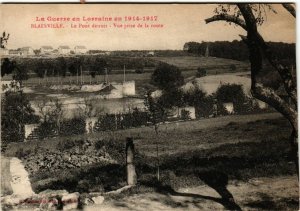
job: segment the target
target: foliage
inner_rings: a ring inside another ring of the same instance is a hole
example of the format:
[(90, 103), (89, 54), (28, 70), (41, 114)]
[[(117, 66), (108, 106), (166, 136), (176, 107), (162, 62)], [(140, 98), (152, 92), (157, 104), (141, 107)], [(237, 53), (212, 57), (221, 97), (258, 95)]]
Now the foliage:
[(196, 111), (196, 114), (197, 118), (202, 117), (209, 117), (213, 112), (213, 103), (214, 105), (213, 97), (211, 96), (207, 96), (205, 92), (198, 88), (194, 89), (194, 90), (183, 94), (183, 101), (186, 104), (190, 106), (194, 106)]
[(95, 60), (90, 61), (89, 68), (89, 72), (92, 77), (95, 78), (96, 75), (104, 74), (105, 72), (105, 68), (107, 67), (107, 63), (105, 59), (97, 57), (97, 58), (93, 59)]
[(123, 114), (109, 114), (101, 115), (97, 121), (95, 130), (98, 131), (111, 131), (130, 128), (135, 127), (139, 127), (143, 125), (147, 125), (148, 119), (149, 117), (147, 112), (141, 111), (139, 109), (135, 108), (131, 112)]
[(190, 118), (190, 111), (186, 110), (182, 110), (181, 112), (181, 116), (182, 120), (189, 120)]
[(20, 83), (22, 86), (22, 81), (27, 80), (28, 80), (29, 76), (28, 75), (28, 71), (24, 65), (22, 64), (17, 64), (13, 71), (13, 75), (12, 78), (16, 81)]
[(217, 89), (216, 93), (216, 97), (219, 103), (233, 103), (234, 109), (235, 112), (238, 113), (243, 112), (247, 98), (243, 90), (242, 85), (234, 84), (223, 84)]
[(56, 69), (55, 73), (58, 75), (60, 75), (64, 77), (66, 76), (67, 70), (67, 63), (64, 57), (59, 57), (55, 60), (57, 61), (53, 64), (55, 64), (55, 69)]
[(196, 77), (203, 77), (207, 75), (207, 71), (203, 68), (199, 67), (197, 70)]
[(28, 74), (28, 70), (26, 65), (23, 64), (25, 63), (20, 62), (15, 61), (17, 60), (11, 60), (8, 58), (4, 58), (2, 62), (1, 60), (1, 77), (5, 76), (3, 75), (13, 74), (12, 77), (13, 79), (21, 84), (23, 80), (27, 80), (29, 78)]
[(158, 98), (157, 99), (157, 104), (161, 105), (162, 106), (166, 109), (170, 109), (174, 107), (179, 107), (183, 105), (183, 100), (182, 102), (183, 97), (183, 93), (181, 89), (177, 88), (175, 88), (168, 90), (164, 90), (162, 91), (162, 95)]
[[(113, 69), (113, 73), (117, 73), (123, 69), (125, 64), (126, 69), (132, 71), (136, 69), (142, 69), (145, 67), (152, 68), (156, 66), (157, 62), (151, 59), (147, 58), (135, 58), (107, 56), (93, 55), (74, 55), (69, 57), (45, 58), (38, 57), (32, 58), (22, 58), (22, 57), (13, 59), (18, 63), (21, 63), (28, 71), (28, 73), (35, 73), (39, 77), (43, 78), (44, 75), (51, 76), (59, 75), (60, 76), (71, 75), (76, 76), (78, 70), (78, 75), (80, 75), (82, 70), (83, 74), (95, 75), (104, 74), (104, 68), (107, 68), (107, 72)], [(6, 73), (8, 74), (12, 72)]]
[(28, 99), (26, 98), (25, 94), (21, 91), (14, 92), (10, 91), (6, 91), (2, 96), (1, 111), (1, 136), (2, 150), (6, 145), (7, 143), (14, 142), (19, 142), (23, 141), (24, 137), (24, 124), (34, 123), (34, 122), (38, 121), (38, 117), (36, 117)]
[(135, 73), (140, 74), (144, 73), (144, 70), (139, 68), (140, 69), (136, 69), (135, 72)]
[(60, 131), (59, 130), (59, 135), (66, 136), (75, 135), (84, 134), (86, 131), (86, 123), (84, 118), (77, 118), (79, 117), (68, 120), (65, 120), (61, 122)]
[(165, 90), (170, 90), (174, 88), (178, 88), (179, 86), (183, 85), (184, 81), (184, 79), (182, 75), (180, 70), (175, 66), (164, 63), (160, 63), (156, 69), (154, 71), (151, 77), (151, 83), (159, 87), (160, 89)]
[[(209, 50), (210, 56), (230, 59), (244, 61), (249, 59), (249, 54), (247, 45), (242, 41), (235, 40), (231, 42), (227, 41), (204, 42), (199, 43), (197, 42), (188, 42), (184, 45), (188, 48), (188, 52), (204, 56), (207, 45), (209, 45)], [(291, 60), (295, 62), (295, 44), (290, 44), (278, 42), (267, 42), (271, 49), (276, 52), (276, 56), (278, 57), (278, 60), (282, 60), (286, 59)]]
[(158, 123), (165, 121), (165, 120), (167, 117), (167, 112), (164, 105), (162, 104), (160, 100), (156, 99), (151, 96), (151, 92), (148, 92), (146, 96), (145, 95), (144, 103), (146, 108), (149, 113), (149, 119), (153, 126), (154, 124), (155, 128), (156, 133), (158, 128)]
[(237, 69), (236, 66), (237, 65), (231, 64), (230, 67), (231, 71), (235, 71)]
[(10, 34), (6, 34), (5, 30), (2, 34), (2, 36), (0, 38), (0, 48), (4, 49), (6, 47), (8, 39), (9, 39)]
[(219, 86), (216, 92), (216, 96), (217, 100), (223, 103), (226, 103), (233, 102), (241, 100), (244, 101), (245, 95), (243, 91), (242, 85), (236, 84), (221, 84), (223, 85)]
[(9, 58), (4, 58), (3, 61), (1, 59), (1, 77), (5, 76), (3, 75), (11, 74), (16, 67), (16, 61), (14, 60), (11, 61)]

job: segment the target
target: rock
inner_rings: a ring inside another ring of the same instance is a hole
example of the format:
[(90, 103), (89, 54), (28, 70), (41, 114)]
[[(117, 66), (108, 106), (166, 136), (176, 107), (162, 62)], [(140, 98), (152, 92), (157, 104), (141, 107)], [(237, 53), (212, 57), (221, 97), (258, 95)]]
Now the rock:
[(42, 210), (57, 210), (61, 208), (62, 206), (62, 204), (58, 197), (59, 196), (54, 196), (56, 197), (45, 197), (40, 200), (40, 204), (39, 208)]
[(58, 210), (59, 208), (59, 200), (56, 198), (54, 198), (48, 202), (48, 206), (47, 210)]
[(17, 205), (21, 203), (24, 199), (24, 198), (19, 197), (15, 195), (10, 195), (2, 197), (1, 198), (1, 204), (4, 205)]
[(98, 196), (96, 197), (92, 197), (92, 199), (96, 205), (97, 203), (98, 205), (103, 203), (104, 201), (104, 197), (102, 196)]
[(63, 209), (64, 210), (66, 210), (77, 209), (79, 205), (79, 198), (80, 194), (78, 192), (74, 192), (76, 193), (72, 193), (67, 195), (65, 195), (62, 197)]
[(65, 190), (54, 190), (49, 189), (45, 190), (39, 193), (40, 196), (45, 197), (61, 196), (61, 197), (70, 194)]
[(91, 198), (87, 197), (86, 197), (83, 202), (84, 205), (89, 205), (94, 204), (94, 202)]

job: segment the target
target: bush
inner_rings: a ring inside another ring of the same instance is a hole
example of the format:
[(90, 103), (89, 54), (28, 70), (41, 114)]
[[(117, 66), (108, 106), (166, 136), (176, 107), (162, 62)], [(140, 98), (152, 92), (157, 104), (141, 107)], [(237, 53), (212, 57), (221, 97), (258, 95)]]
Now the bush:
[(245, 111), (243, 110), (246, 110), (247, 97), (244, 92), (242, 86), (243, 85), (233, 84), (223, 84), (218, 88), (216, 92), (216, 96), (218, 103), (220, 106), (224, 103), (233, 103), (234, 111), (236, 113), (241, 113)]
[(207, 75), (207, 73), (206, 69), (199, 67), (197, 70), (196, 77), (203, 77)]
[(99, 140), (95, 141), (94, 146), (96, 150), (98, 150), (102, 149), (109, 154), (111, 158), (115, 160), (119, 163), (124, 163), (125, 161), (125, 144), (118, 140), (108, 139), (102, 139), (104, 140)]
[(70, 149), (76, 146), (82, 146), (84, 144), (84, 140), (82, 139), (78, 139), (80, 140), (62, 140), (58, 142), (57, 147), (58, 150), (63, 152), (64, 151), (67, 149)]
[(231, 71), (235, 71), (237, 69), (235, 64), (231, 64), (230, 67)]
[(181, 113), (181, 119), (184, 120), (189, 120), (190, 118), (190, 112), (186, 110), (182, 110)]
[(172, 89), (180, 86), (183, 85), (184, 81), (184, 77), (182, 75), (180, 70), (175, 66), (164, 63), (160, 63), (156, 69), (154, 71), (151, 77), (151, 83), (156, 86), (163, 90), (172, 90)]
[(84, 118), (81, 118), (77, 117), (79, 118), (74, 118), (70, 120), (66, 120), (61, 123), (60, 132), (59, 130), (60, 135), (68, 136), (71, 135), (80, 134), (84, 134), (85, 132), (86, 123)]
[(196, 111), (196, 116), (197, 118), (204, 117), (208, 117), (213, 114), (213, 108), (214, 100), (212, 96), (207, 96), (205, 92), (204, 92), (200, 89), (196, 88), (194, 91), (186, 93), (183, 94), (183, 101), (187, 104), (191, 106), (194, 106)]
[(140, 74), (144, 73), (144, 70), (142, 69), (137, 69), (136, 68), (135, 73)]
[(132, 112), (123, 114), (108, 114), (100, 116), (96, 124), (95, 131), (111, 131), (136, 127), (143, 126), (141, 125), (146, 125), (148, 120), (148, 113), (144, 111), (140, 111), (138, 108), (134, 108)]

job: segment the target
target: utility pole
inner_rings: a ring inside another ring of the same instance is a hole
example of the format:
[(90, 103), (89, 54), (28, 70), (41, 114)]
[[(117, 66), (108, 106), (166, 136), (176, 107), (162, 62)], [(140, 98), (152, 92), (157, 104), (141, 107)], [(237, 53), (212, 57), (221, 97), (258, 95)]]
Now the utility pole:
[(78, 74), (78, 65), (77, 67), (77, 85), (79, 81)]
[(105, 83), (108, 84), (108, 77), (107, 68), (105, 68)]
[(81, 74), (81, 85), (83, 81), (82, 74), (82, 66), (80, 66)]
[(123, 66), (124, 72), (123, 78), (123, 82), (124, 84), (126, 80), (125, 75), (126, 74), (125, 65)]

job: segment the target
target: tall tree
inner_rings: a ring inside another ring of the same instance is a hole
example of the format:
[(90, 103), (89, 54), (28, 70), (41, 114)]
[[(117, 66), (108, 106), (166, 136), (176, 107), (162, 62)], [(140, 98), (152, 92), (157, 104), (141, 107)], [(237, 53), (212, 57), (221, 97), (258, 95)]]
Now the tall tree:
[(9, 38), (10, 34), (6, 34), (5, 30), (0, 38), (0, 48), (5, 49), (7, 44), (7, 42)]
[(159, 182), (160, 178), (160, 171), (159, 164), (160, 166), (159, 155), (159, 148), (158, 144), (159, 136), (159, 123), (163, 122), (166, 118), (166, 111), (165, 107), (161, 102), (160, 100), (151, 96), (151, 91), (150, 91), (146, 94), (144, 102), (146, 108), (147, 108), (149, 115), (149, 119), (151, 123), (154, 127), (155, 133), (157, 137), (156, 138), (156, 153), (157, 161), (156, 165), (157, 169), (157, 179)]
[(28, 80), (29, 76), (28, 75), (28, 71), (25, 65), (21, 64), (19, 64), (17, 63), (13, 71), (13, 79), (18, 82), (19, 82), (19, 83), (22, 88), (22, 83), (24, 80)]
[(1, 77), (5, 76), (3, 75), (11, 74), (16, 67), (16, 63), (13, 59), (12, 61), (8, 58), (4, 58), (2, 62), (1, 63)]
[(34, 111), (31, 106), (29, 101), (23, 93), (21, 89), (15, 92), (13, 91), (6, 91), (2, 97), (1, 108), (1, 145), (2, 143), (1, 149), (4, 150), (7, 144), (11, 142), (20, 142), (24, 140), (24, 124), (32, 123), (38, 121), (38, 117), (34, 115)]
[(175, 66), (164, 63), (160, 63), (156, 69), (154, 71), (151, 77), (151, 82), (158, 87), (163, 90), (170, 90), (174, 88), (178, 88), (179, 86), (183, 85), (184, 81), (184, 79), (182, 75), (180, 70)]
[[(297, 118), (298, 114), (297, 109), (297, 100), (296, 79), (290, 67), (285, 65), (276, 58), (276, 52), (273, 52), (259, 32), (257, 27), (264, 23), (265, 17), (265, 8), (274, 11), (271, 5), (263, 4), (244, 4), (240, 3), (235, 5), (221, 5), (216, 10), (216, 15), (205, 20), (206, 23), (211, 23), (217, 21), (225, 21), (237, 25), (246, 31), (247, 35), (240, 35), (240, 36), (247, 46), (249, 51), (249, 58), (251, 65), (251, 92), (254, 97), (266, 103), (277, 110), (279, 112), (289, 121), (292, 128), (291, 139), (291, 143), (294, 159), (298, 169), (298, 127)], [(278, 95), (274, 89), (264, 86), (258, 82), (258, 76), (263, 67), (263, 58), (265, 58), (272, 66), (274, 70), (278, 72), (281, 78), (281, 83), (284, 87), (286, 92), (290, 99), (291, 103), (288, 102)], [(296, 15), (294, 5), (290, 4), (282, 4), (286, 11), (296, 19)]]

